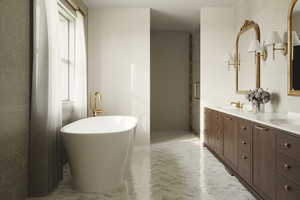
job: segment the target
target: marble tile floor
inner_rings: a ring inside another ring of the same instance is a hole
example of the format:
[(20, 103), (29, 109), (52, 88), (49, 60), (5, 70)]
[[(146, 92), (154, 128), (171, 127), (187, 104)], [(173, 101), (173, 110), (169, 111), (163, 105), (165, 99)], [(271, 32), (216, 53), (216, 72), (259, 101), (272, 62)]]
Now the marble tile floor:
[(140, 150), (134, 153), (134, 162), (132, 163), (131, 170), (127, 183), (123, 187), (107, 193), (80, 193), (73, 190), (71, 184), (71, 176), (67, 166), (65, 172), (64, 179), (56, 190), (48, 196), (40, 198), (32, 198), (29, 200), (256, 200), (239, 182), (235, 177), (229, 175), (221, 163), (205, 148), (203, 148), (200, 139), (191, 134), (173, 134), (168, 135), (151, 138), (152, 144), (149, 150)]

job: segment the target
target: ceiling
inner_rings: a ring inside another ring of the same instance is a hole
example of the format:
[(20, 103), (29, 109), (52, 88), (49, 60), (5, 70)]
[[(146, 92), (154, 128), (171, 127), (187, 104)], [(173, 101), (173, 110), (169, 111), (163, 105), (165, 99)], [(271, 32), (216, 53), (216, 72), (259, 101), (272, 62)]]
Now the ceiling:
[(182, 31), (190, 31), (194, 30), (199, 27), (200, 19), (200, 8), (204, 6), (223, 6), (230, 5), (237, 0), (84, 0), (89, 8), (102, 7), (132, 8), (152, 8), (151, 13), (151, 29), (154, 30)]
[(193, 31), (199, 28), (200, 20), (200, 12), (199, 10), (195, 10), (173, 9), (165, 9), (162, 8), (158, 9), (152, 9), (151, 12), (151, 29), (153, 30), (174, 31)]
[(175, 8), (190, 9), (199, 8), (203, 6), (210, 6), (225, 5), (229, 5), (236, 1), (237, 0), (84, 0), (90, 8), (91, 7), (99, 6), (104, 7), (123, 7), (142, 8), (140, 7), (147, 8), (157, 8), (161, 7), (168, 8)]

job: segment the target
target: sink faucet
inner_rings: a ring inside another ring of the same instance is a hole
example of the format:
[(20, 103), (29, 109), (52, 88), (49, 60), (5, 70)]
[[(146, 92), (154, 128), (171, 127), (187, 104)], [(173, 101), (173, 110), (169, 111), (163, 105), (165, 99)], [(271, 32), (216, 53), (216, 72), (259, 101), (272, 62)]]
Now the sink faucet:
[(233, 105), (237, 108), (242, 109), (244, 105), (244, 104), (239, 101), (237, 102), (232, 102), (229, 104)]
[(90, 104), (92, 112), (92, 114), (94, 117), (99, 116), (102, 112), (103, 114), (103, 109), (99, 108), (99, 106), (100, 106), (102, 102), (102, 98), (100, 93), (98, 92), (94, 92), (96, 93), (91, 94), (90, 100)]

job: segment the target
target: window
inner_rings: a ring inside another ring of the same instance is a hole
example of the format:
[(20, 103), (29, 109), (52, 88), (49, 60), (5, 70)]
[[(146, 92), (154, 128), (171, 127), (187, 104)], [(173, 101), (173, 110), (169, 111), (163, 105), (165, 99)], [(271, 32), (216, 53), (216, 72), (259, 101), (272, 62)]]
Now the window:
[(72, 87), (74, 80), (75, 57), (75, 18), (70, 14), (63, 8), (61, 8), (59, 12), (59, 27), (60, 45), (60, 49), (59, 54), (60, 58), (61, 78), (61, 100), (64, 101), (71, 101), (73, 96)]

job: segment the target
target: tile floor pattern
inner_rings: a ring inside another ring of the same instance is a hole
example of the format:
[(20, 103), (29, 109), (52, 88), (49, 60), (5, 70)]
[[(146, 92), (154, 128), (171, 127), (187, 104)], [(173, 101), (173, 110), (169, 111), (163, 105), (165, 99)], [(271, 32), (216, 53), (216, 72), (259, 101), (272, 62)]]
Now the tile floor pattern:
[(209, 151), (204, 148), (198, 138), (192, 135), (187, 136), (172, 138), (165, 137), (160, 140), (158, 139), (153, 140), (150, 151), (135, 155), (135, 161), (132, 165), (131, 172), (128, 179), (128, 183), (123, 187), (110, 192), (101, 194), (89, 193), (80, 193), (72, 190), (70, 174), (66, 168), (64, 181), (60, 184), (59, 188), (50, 195), (42, 198), (33, 198), (29, 200), (255, 200), (255, 198), (240, 184), (236, 178), (229, 175), (224, 168)]

